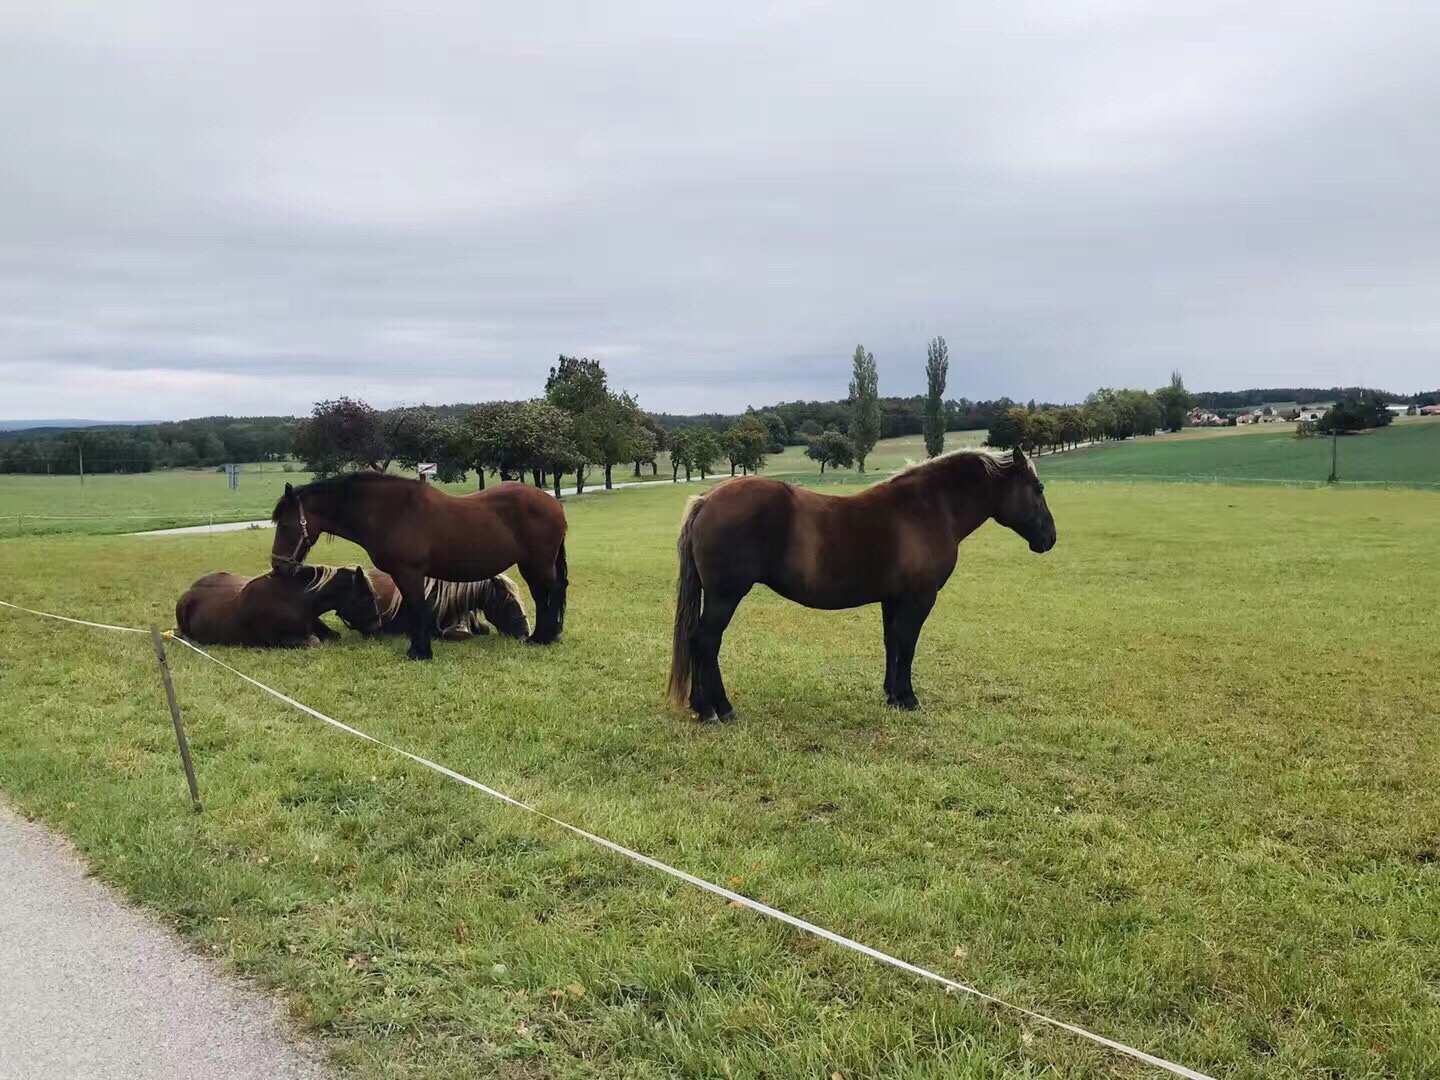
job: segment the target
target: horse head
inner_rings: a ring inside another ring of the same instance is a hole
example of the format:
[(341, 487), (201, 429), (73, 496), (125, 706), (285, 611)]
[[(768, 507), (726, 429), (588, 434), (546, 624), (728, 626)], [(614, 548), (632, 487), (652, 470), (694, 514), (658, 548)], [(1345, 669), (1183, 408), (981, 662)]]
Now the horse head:
[(1028, 541), (1031, 550), (1036, 553), (1046, 553), (1055, 545), (1057, 537), (1055, 524), (1044, 497), (1044, 487), (1033, 466), (1017, 446), (1011, 461), (1001, 474), (1002, 480), (993, 517), (999, 524), (1010, 529)]
[(275, 506), (272, 516), (276, 531), (272, 547), (271, 563), (274, 570), (283, 574), (293, 575), (302, 563), (318, 536), (307, 517), (300, 494), (287, 482), (282, 496)]
[(341, 569), (336, 575), (336, 613), (345, 625), (365, 635), (373, 635), (380, 632), (382, 620), (377, 597), (368, 576), (362, 567)]

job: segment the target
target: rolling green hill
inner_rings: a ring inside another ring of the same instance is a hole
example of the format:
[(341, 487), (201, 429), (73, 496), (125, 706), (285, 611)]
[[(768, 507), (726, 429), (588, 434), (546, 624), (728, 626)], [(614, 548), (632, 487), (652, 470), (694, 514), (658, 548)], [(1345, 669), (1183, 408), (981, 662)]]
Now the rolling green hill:
[[(1331, 444), (1328, 438), (1296, 439), (1292, 425), (1278, 424), (1228, 437), (1206, 438), (1159, 437), (1101, 445), (1042, 460), (1041, 469), (1046, 478), (1090, 479), (1149, 479), (1313, 482), (1324, 483), (1330, 472)], [(1440, 420), (1424, 419), (1401, 421), (1381, 430), (1340, 438), (1338, 448), (1339, 476), (1342, 482), (1385, 483), (1412, 486), (1440, 486)]]

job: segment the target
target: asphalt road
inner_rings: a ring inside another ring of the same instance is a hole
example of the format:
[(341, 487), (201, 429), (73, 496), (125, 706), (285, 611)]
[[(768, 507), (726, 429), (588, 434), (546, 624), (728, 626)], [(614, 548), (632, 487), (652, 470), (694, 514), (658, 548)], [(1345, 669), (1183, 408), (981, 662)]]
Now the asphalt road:
[(319, 1052), (292, 1033), (279, 1006), (262, 993), (220, 972), (214, 963), (188, 950), (173, 932), (90, 877), (67, 843), (0, 804), (0, 1080), (190, 1080), (318, 1080), (328, 1075)]

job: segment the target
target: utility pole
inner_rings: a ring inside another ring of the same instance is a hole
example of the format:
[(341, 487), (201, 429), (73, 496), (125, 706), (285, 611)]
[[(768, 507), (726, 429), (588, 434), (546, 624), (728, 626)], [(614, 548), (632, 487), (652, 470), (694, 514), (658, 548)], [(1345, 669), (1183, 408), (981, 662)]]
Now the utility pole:
[(80, 483), (83, 488), (85, 480), (85, 475), (83, 455), (83, 436), (77, 436), (77, 446), (79, 458), (79, 469)]
[(1333, 483), (1338, 481), (1337, 469), (1338, 459), (1338, 422), (1332, 428), (1332, 466), (1328, 482)]

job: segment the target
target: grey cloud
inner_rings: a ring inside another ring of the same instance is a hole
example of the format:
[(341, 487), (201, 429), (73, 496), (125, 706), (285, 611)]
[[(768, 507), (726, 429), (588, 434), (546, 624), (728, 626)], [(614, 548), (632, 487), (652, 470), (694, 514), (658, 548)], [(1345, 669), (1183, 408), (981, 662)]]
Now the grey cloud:
[(1440, 8), (1395, 2), (1274, 5), (1055, 0), (987, 5), (741, 4), (700, 13), (681, 5), (214, 4), (140, 0), (121, 6), (26, 0), (0, 15), (0, 370), (5, 414), (118, 416), (303, 410), (315, 397), (349, 390), (381, 403), (532, 394), (558, 351), (595, 354), (650, 407), (683, 411), (842, 394), (855, 341), (874, 350), (886, 392), (918, 392), (925, 339), (947, 335), (954, 395), (1069, 398), (1100, 384), (1158, 385), (1178, 365), (1194, 387), (1369, 381), (1402, 390), (1435, 385), (1440, 218), (1432, 192), (1440, 145), (1431, 114), (1440, 79)]

